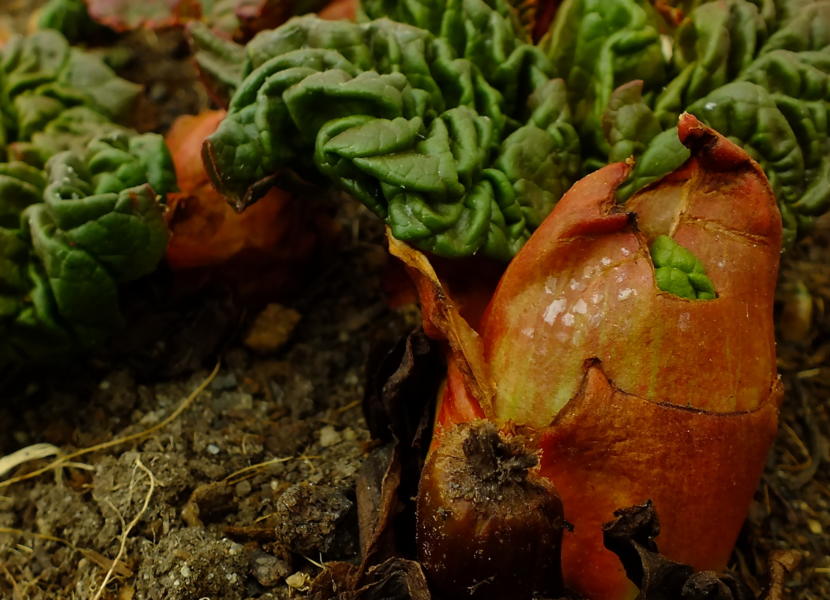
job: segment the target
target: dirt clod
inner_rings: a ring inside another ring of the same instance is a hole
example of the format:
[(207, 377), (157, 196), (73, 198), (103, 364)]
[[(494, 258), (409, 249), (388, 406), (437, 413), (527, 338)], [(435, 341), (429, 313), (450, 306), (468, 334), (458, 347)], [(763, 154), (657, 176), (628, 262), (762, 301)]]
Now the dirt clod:
[(346, 518), (354, 508), (353, 503), (338, 490), (322, 485), (295, 484), (283, 492), (277, 500), (275, 513), (277, 537), (285, 542), (296, 553), (311, 556), (320, 552), (340, 554), (345, 548), (338, 547), (337, 542), (350, 534), (346, 528), (354, 525)]
[(189, 600), (206, 597), (227, 600), (240, 600), (244, 597), (244, 584), (249, 568), (250, 555), (239, 544), (213, 535), (203, 528), (185, 528), (172, 533), (156, 545), (146, 542), (141, 545), (146, 547), (136, 578), (135, 600)]
[(264, 552), (256, 551), (252, 557), (252, 574), (260, 585), (264, 587), (272, 587), (291, 574), (291, 563), (288, 561)]

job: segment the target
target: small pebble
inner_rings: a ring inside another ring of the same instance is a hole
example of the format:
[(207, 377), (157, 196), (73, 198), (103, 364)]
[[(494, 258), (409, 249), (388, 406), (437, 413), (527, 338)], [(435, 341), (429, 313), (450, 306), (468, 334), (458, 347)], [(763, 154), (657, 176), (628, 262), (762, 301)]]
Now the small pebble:
[(251, 485), (249, 481), (245, 480), (238, 483), (235, 487), (235, 492), (238, 497), (244, 497), (248, 495), (251, 491)]
[(355, 430), (351, 428), (346, 428), (342, 433), (344, 439), (348, 441), (355, 441), (357, 438), (357, 434)]
[(215, 455), (219, 454), (220, 450), (219, 446), (216, 446), (218, 445), (210, 443), (206, 448), (207, 452), (213, 455)]
[(807, 522), (808, 527), (811, 532), (816, 535), (820, 535), (823, 533), (823, 529), (821, 523), (814, 519), (808, 519)]
[(253, 407), (253, 396), (249, 393), (241, 393), (238, 398), (236, 406), (237, 410), (251, 410)]
[(342, 441), (342, 437), (332, 425), (328, 425), (319, 430), (320, 445), (324, 448), (334, 446)]
[(344, 378), (344, 383), (349, 386), (354, 386), (361, 382), (356, 372), (350, 371)]
[(253, 562), (252, 573), (258, 582), (265, 587), (272, 587), (276, 585), (285, 577), (290, 574), (290, 566), (287, 562), (271, 555), (261, 552), (259, 552)]
[(227, 390), (237, 388), (238, 383), (236, 375), (232, 372), (218, 374), (211, 383), (210, 388), (214, 390)]

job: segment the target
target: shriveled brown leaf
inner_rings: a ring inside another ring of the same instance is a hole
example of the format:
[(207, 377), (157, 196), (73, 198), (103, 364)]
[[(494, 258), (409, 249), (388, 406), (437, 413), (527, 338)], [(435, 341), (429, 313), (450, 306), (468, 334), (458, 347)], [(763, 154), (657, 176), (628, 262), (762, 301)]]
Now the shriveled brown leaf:
[(770, 579), (768, 588), (766, 592), (763, 596), (763, 600), (784, 600), (787, 596), (784, 587), (786, 582), (794, 571), (797, 569), (803, 557), (803, 553), (792, 550), (780, 550), (772, 553), (769, 558), (769, 572)]
[(362, 572), (371, 566), (394, 555), (410, 556), (414, 554), (414, 498), (429, 440), (433, 409), (445, 368), (439, 349), (419, 328), (405, 336), (370, 369), (363, 405), (364, 414), (370, 431), (375, 439), (385, 441), (386, 445), (373, 453), (361, 472), (357, 496), (361, 530)]
[(660, 528), (657, 514), (652, 503), (648, 501), (644, 504), (617, 510), (614, 514), (617, 519), (602, 526), (605, 546), (619, 557), (629, 578), (640, 590), (640, 600), (756, 600), (748, 586), (735, 574), (729, 571), (696, 571), (691, 566), (671, 560), (659, 553), (655, 539), (659, 534)]
[(366, 460), (358, 476), (356, 492), (359, 532), (362, 560), (361, 570), (365, 570), (367, 566), (395, 555), (395, 538), (393, 528), (393, 521), (396, 515), (400, 513), (402, 506), (398, 494), (401, 481), (401, 467), (396, 444), (390, 443), (375, 450)]
[(410, 333), (385, 354), (370, 371), (363, 403), (364, 414), (371, 434), (376, 439), (384, 441), (398, 440), (407, 448), (419, 452), (425, 451), (429, 436), (428, 428), (432, 418), (431, 411), (445, 370), (443, 360), (436, 344), (429, 339), (422, 330), (418, 329)]
[(364, 577), (360, 588), (355, 591), (355, 600), (430, 600), (431, 596), (420, 564), (415, 561), (399, 558), (392, 558), (376, 566), (370, 568)]

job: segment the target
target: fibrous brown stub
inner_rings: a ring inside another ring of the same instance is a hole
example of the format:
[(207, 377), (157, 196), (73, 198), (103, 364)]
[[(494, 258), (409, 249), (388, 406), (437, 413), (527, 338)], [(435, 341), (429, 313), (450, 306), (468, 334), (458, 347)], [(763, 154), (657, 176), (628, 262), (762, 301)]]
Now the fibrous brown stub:
[(551, 483), (537, 476), (534, 469), (539, 460), (524, 437), (501, 434), (492, 423), (486, 421), (458, 424), (441, 435), (438, 446), (432, 449), (422, 474), (419, 492), (417, 529), (419, 557), (433, 591), (438, 598), (512, 599), (521, 600), (537, 596), (555, 596), (561, 589), (560, 549), (564, 522), (561, 502)]

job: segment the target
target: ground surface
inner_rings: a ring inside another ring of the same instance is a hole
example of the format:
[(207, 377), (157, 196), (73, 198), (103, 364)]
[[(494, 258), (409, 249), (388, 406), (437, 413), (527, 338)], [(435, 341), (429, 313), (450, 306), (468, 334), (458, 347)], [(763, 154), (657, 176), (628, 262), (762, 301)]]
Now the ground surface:
[[(394, 340), (415, 323), (412, 310), (392, 311), (384, 302), (380, 279), (386, 259), (377, 222), (356, 205), (332, 204), (340, 232), (334, 245), (310, 270), (302, 290), (269, 310), (270, 320), (257, 321), (258, 310), (245, 312), (225, 291), (183, 292), (153, 320), (138, 305), (132, 329), (119, 340), (130, 352), (116, 349), (58, 373), (35, 372), (4, 388), (0, 417), (0, 457), (35, 443), (49, 443), (66, 453), (166, 424), (149, 435), (76, 458), (72, 466), (0, 488), (0, 597), (16, 599), (263, 599), (301, 597), (323, 561), (356, 558), (358, 545), (354, 487), (356, 474), (371, 444), (360, 410), (367, 361), (373, 345)], [(830, 236), (828, 223), (785, 258), (778, 308), (780, 369), (787, 389), (780, 432), (731, 565), (760, 589), (767, 575), (770, 552), (797, 549), (802, 561), (786, 581), (787, 597), (802, 600), (830, 599)], [(125, 66), (136, 80), (149, 81), (145, 128), (164, 130), (175, 113), (195, 110), (207, 102), (202, 92), (184, 92), (181, 82), (195, 76), (183, 56), (180, 39), (163, 35), (129, 42), (145, 56), (167, 57), (149, 69), (136, 61)], [(285, 338), (277, 350), (256, 353), (242, 342), (250, 331)], [(0, 31), (20, 26), (27, 19), (26, 2), (14, 0), (0, 20)], [(137, 297), (169, 289), (169, 278), (163, 273), (135, 288)], [(219, 372), (190, 404), (183, 404), (219, 360)], [(17, 477), (47, 463), (48, 458), (15, 468)], [(186, 408), (168, 423), (164, 421), (182, 405)]]

